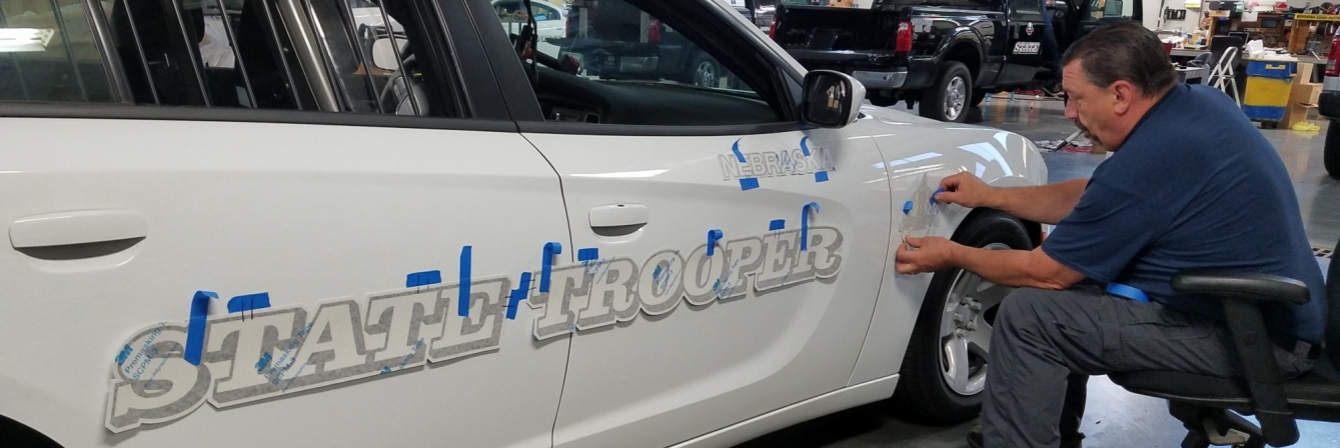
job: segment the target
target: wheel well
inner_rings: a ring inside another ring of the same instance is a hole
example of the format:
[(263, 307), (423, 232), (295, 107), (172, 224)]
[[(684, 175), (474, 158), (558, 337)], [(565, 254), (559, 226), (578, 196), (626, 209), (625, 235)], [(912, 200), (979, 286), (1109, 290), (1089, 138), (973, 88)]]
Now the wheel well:
[[(1039, 247), (1042, 241), (1042, 227), (1040, 223), (1027, 220), (1020, 219), (1014, 218), (1020, 221), (1024, 227), (1034, 248)], [(977, 208), (972, 210), (961, 222), (966, 223), (971, 221), (980, 215), (992, 211), (996, 211), (995, 209), (987, 208)], [(956, 229), (954, 237), (958, 237)], [(964, 226), (960, 225), (960, 229)]]
[(974, 84), (979, 80), (979, 73), (981, 61), (977, 49), (970, 44), (965, 42), (961, 42), (954, 45), (944, 56), (943, 61), (955, 61), (963, 63), (968, 68)]
[(49, 437), (34, 429), (0, 414), (0, 441), (4, 441), (7, 446), (16, 446), (40, 448), (61, 448), (61, 445), (56, 442)]

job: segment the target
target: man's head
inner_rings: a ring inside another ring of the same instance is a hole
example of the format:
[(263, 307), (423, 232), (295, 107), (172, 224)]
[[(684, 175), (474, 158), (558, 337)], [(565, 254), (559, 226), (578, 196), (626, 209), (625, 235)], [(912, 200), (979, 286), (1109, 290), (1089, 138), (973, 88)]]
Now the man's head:
[(1073, 120), (1094, 144), (1116, 151), (1139, 121), (1177, 82), (1177, 76), (1158, 37), (1137, 22), (1122, 22), (1098, 28), (1073, 44), (1063, 57), (1063, 89), (1067, 96), (1066, 117)]

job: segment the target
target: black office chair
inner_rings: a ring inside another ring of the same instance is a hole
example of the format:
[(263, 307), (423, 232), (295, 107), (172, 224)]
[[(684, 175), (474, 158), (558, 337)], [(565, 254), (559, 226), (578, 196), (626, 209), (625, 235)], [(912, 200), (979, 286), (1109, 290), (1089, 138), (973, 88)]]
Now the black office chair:
[[(1141, 371), (1110, 374), (1110, 379), (1133, 393), (1169, 399), (1170, 413), (1182, 422), (1189, 432), (1181, 446), (1185, 448), (1204, 448), (1210, 446), (1212, 432), (1222, 437), (1231, 429), (1250, 435), (1243, 447), (1286, 446), (1297, 443), (1299, 435), (1295, 419), (1340, 422), (1340, 375), (1334, 366), (1340, 366), (1340, 263), (1331, 263), (1326, 287), (1329, 312), (1325, 345), (1313, 371), (1298, 378), (1282, 380), (1258, 304), (1274, 301), (1295, 304), (1307, 303), (1310, 291), (1300, 282), (1286, 278), (1257, 274), (1188, 273), (1176, 276), (1172, 284), (1178, 293), (1212, 296), (1222, 300), (1228, 326), (1240, 358), (1245, 379), (1230, 379), (1167, 371)], [(1258, 417), (1260, 427), (1225, 410)]]

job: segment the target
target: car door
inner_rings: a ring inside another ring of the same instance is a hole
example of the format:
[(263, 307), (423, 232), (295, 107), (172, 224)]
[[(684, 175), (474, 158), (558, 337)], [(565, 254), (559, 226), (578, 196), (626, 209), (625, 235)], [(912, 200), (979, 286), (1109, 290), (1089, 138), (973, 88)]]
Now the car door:
[[(641, 22), (660, 21), (682, 33), (688, 42), (715, 56), (744, 85), (738, 90), (694, 86), (690, 79), (637, 73), (600, 73), (614, 79), (588, 79), (537, 66), (539, 84), (514, 83), (504, 89), (526, 96), (514, 112), (525, 137), (538, 147), (561, 175), (573, 245), (561, 248), (564, 258), (575, 253), (578, 262), (554, 265), (527, 304), (541, 315), (532, 322), (536, 343), (571, 338), (571, 353), (555, 430), (555, 447), (666, 446), (847, 386), (869, 323), (887, 253), (890, 230), (890, 193), (879, 151), (859, 124), (843, 130), (811, 129), (794, 123), (797, 75), (752, 31), (724, 5), (693, 1), (601, 0), (598, 6), (588, 2), (583, 13), (601, 17), (605, 7), (637, 8), (646, 18), (602, 25), (606, 29), (639, 30)], [(499, 74), (521, 69), (498, 28), (481, 30), (495, 39)], [(620, 45), (608, 37), (600, 46)]]
[[(529, 324), (537, 312), (508, 305), (530, 270), (540, 268), (544, 244), (570, 238), (557, 175), (540, 154), (501, 116), (489, 116), (487, 102), (499, 102), (496, 89), (438, 88), (464, 55), (450, 52), (434, 11), (451, 2), (407, 1), (389, 15), (402, 23), (418, 63), (406, 77), (422, 92), (418, 116), (397, 116), (368, 99), (397, 77), (390, 69), (374, 70), (357, 43), (344, 0), (268, 1), (242, 16), (169, 6), (182, 2), (114, 2), (144, 9), (104, 12), (91, 3), (92, 30), (81, 13), (50, 20), (49, 3), (2, 0), (9, 27), (55, 29), (55, 36), (122, 36), (98, 42), (54, 40), (0, 57), (0, 209), (8, 237), (0, 255), (0, 314), (9, 317), (0, 334), (10, 345), (0, 352), (0, 413), (69, 447), (404, 446), (549, 447), (569, 348), (568, 339), (533, 340)], [(190, 18), (226, 28), (224, 51), (237, 50), (236, 65), (202, 68), (201, 55), (192, 50), (173, 58), (197, 63), (177, 70), (193, 82), (174, 83), (157, 64), (134, 74), (118, 66), (141, 65), (144, 46), (157, 39), (168, 49), (194, 35)], [(286, 67), (268, 67), (235, 42), (269, 42), (280, 44)], [(259, 110), (236, 104), (276, 104), (255, 101), (271, 78), (295, 94), (285, 106)], [(176, 107), (156, 105), (166, 98), (195, 98)], [(473, 103), (450, 107), (468, 89)], [(246, 35), (255, 30), (283, 30), (283, 35)], [(121, 18), (122, 27), (109, 27), (104, 17)], [(478, 48), (478, 43), (455, 39), (462, 49)]]
[(1041, 66), (1042, 38), (1045, 26), (1041, 10), (1040, 0), (1008, 0), (1006, 4), (1009, 23), (1006, 42), (1006, 65), (998, 83), (1008, 85), (1031, 81)]

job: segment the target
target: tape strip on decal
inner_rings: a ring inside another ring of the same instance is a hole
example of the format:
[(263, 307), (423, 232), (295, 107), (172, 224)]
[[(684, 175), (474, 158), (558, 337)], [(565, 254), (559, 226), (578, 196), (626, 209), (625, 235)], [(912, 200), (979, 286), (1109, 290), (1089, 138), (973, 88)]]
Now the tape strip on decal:
[(471, 270), (472, 246), (463, 246), (460, 257), (459, 278), (459, 282), (460, 286), (458, 294), (458, 315), (462, 317), (468, 316), (470, 306), (470, 286)]
[(714, 255), (716, 246), (718, 241), (723, 238), (723, 232), (719, 229), (710, 229), (707, 234), (707, 244), (706, 255), (710, 257)]
[(218, 294), (210, 291), (197, 291), (192, 299), (187, 338), (184, 356), (185, 360), (193, 365), (199, 365), (204, 341), (206, 320), (208, 313), (209, 300), (218, 298)]
[(809, 217), (811, 210), (816, 214), (819, 212), (820, 206), (815, 202), (809, 202), (802, 207), (800, 242), (800, 251), (807, 251), (808, 247)]

